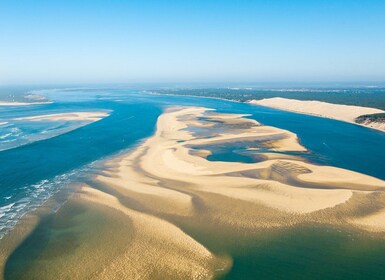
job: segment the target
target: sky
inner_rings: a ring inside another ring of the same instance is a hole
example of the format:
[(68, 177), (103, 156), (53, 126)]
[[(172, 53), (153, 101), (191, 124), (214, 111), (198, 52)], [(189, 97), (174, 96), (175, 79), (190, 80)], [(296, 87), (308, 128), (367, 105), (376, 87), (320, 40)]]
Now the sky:
[(104, 0), (65, 0), (61, 1), (25, 0), (0, 0), (0, 84), (77, 83), (185, 82), (282, 82), (385, 81), (385, 0), (269, 0), (239, 1), (193, 0), (188, 1)]

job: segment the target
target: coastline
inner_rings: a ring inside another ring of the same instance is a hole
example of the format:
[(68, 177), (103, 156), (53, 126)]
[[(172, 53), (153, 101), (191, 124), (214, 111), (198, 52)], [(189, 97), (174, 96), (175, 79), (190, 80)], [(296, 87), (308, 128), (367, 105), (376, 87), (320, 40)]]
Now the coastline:
[(331, 103), (316, 101), (307, 101), (292, 99), (277, 97), (269, 98), (258, 100), (252, 100), (247, 102), (250, 104), (257, 105), (282, 110), (302, 114), (332, 119), (340, 121), (346, 122), (380, 131), (385, 132), (385, 124), (379, 124), (376, 122), (359, 123), (355, 122), (355, 119), (363, 115), (368, 115), (381, 113), (385, 113), (385, 111), (379, 109), (366, 107)]
[[(339, 119), (328, 116), (325, 116), (314, 113), (308, 112), (304, 112), (278, 107), (259, 104), (259, 100), (240, 101), (236, 100), (216, 97), (209, 97), (194, 95), (184, 95), (168, 93), (161, 93), (144, 91), (145, 94), (153, 95), (174, 96), (183, 96), (197, 98), (211, 99), (218, 100), (222, 100), (230, 102), (240, 103), (244, 103), (261, 106), (281, 110), (301, 114), (309, 115), (319, 117), (332, 119), (340, 121), (346, 122), (360, 126), (378, 131), (385, 132), (385, 124), (376, 122), (358, 123), (353, 120), (348, 121), (348, 120)], [(359, 107), (364, 108), (368, 108), (370, 107), (366, 107), (349, 105), (341, 104), (328, 103), (328, 104), (343, 106)], [(374, 108), (369, 108), (371, 109), (375, 110), (379, 110), (379, 112), (385, 112), (379, 109)], [(287, 99), (290, 100), (295, 100), (301, 102), (309, 102), (305, 101), (293, 99)], [(316, 101), (322, 103), (327, 103), (327, 102)], [(272, 100), (274, 98), (267, 98)], [(281, 99), (286, 99), (285, 97)], [(358, 117), (362, 115), (357, 115)]]

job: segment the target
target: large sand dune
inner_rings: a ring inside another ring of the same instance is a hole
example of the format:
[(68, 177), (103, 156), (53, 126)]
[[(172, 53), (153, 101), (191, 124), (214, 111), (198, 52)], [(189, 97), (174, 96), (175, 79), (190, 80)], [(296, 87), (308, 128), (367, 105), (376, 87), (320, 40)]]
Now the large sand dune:
[[(355, 120), (356, 118), (361, 116), (381, 113), (385, 113), (385, 111), (378, 109), (366, 107), (330, 103), (318, 101), (305, 101), (278, 97), (259, 100), (253, 100), (248, 103), (295, 112), (329, 118), (343, 121), (358, 124)], [(360, 125), (380, 130), (385, 131), (385, 123), (371, 122), (360, 123)]]

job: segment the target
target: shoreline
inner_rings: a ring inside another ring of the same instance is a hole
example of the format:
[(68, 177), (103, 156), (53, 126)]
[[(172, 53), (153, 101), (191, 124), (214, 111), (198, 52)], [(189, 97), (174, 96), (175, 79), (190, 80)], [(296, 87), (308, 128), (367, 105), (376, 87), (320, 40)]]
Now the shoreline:
[[(174, 96), (181, 97), (185, 96), (188, 97), (199, 98), (219, 100), (238, 103), (242, 103), (254, 105), (285, 111), (294, 113), (308, 115), (317, 117), (326, 118), (353, 124), (378, 131), (385, 132), (385, 123), (379, 125), (375, 122), (372, 122), (376, 125), (380, 126), (380, 128), (373, 126), (373, 127), (368, 124), (363, 124), (357, 123), (353, 121), (348, 121), (340, 119), (324, 116), (317, 114), (308, 113), (276, 107), (264, 105), (256, 103), (253, 103), (253, 101), (261, 101), (259, 100), (255, 100), (241, 101), (223, 98), (206, 96), (190, 95), (185, 95), (166, 93), (148, 92), (144, 91), (145, 94), (153, 95), (168, 96)], [(344, 106), (349, 106), (366, 108), (370, 108), (370, 107), (357, 106), (351, 105), (340, 104), (328, 103), (329, 104)], [(302, 101), (306, 102), (308, 100), (304, 100), (290, 99), (303, 102)], [(370, 109), (379, 110), (385, 112), (379, 109), (373, 108)], [(326, 103), (328, 102), (316, 101), (322, 103)], [(276, 98), (274, 97), (268, 98), (269, 99)], [(281, 99), (286, 99), (285, 97)]]
[[(269, 98), (258, 100), (251, 100), (246, 103), (286, 111), (301, 114), (336, 120), (353, 124), (383, 132), (385, 132), (385, 123), (379, 126), (377, 122), (371, 122), (380, 127), (370, 126), (370, 122), (363, 124), (355, 122), (355, 118), (359, 117), (363, 115), (368, 115), (381, 113), (385, 113), (385, 111), (375, 108), (331, 103), (319, 101), (312, 101), (292, 99), (277, 97)], [(339, 116), (336, 111), (347, 113), (351, 115), (356, 115), (353, 117)], [(358, 110), (362, 112), (353, 112)], [(301, 110), (296, 108), (301, 107)]]

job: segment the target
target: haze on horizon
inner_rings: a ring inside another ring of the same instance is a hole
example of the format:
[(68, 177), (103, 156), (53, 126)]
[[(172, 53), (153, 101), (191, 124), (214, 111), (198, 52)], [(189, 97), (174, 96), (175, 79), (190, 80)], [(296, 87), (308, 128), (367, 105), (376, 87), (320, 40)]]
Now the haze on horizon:
[(2, 0), (0, 4), (0, 84), (47, 83), (66, 83), (161, 82), (174, 82), (309, 81), (322, 82), (345, 81), (385, 81), (385, 1), (336, 0), (318, 1), (154, 1), (90, 1), (50, 1), (36, 0), (22, 1)]

